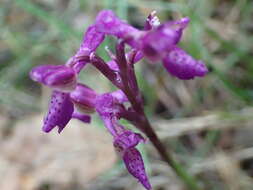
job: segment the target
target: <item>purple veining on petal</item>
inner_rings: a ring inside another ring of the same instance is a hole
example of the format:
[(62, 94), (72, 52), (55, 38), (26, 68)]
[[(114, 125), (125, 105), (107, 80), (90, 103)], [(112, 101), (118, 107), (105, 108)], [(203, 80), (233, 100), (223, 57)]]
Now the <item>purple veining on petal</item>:
[(87, 86), (83, 84), (78, 83), (75, 90), (70, 93), (70, 97), (75, 106), (75, 108), (82, 113), (91, 113), (95, 111), (95, 102), (97, 95), (97, 94), (94, 90)]
[(69, 94), (67, 93), (57, 91), (53, 91), (52, 93), (51, 100), (49, 106), (49, 110), (46, 117), (44, 119), (44, 124), (42, 130), (47, 133), (51, 131), (54, 127), (58, 126), (58, 132), (60, 133), (64, 128), (70, 120), (74, 109), (72, 102), (70, 101)]
[(202, 61), (196, 60), (188, 54), (183, 50), (177, 47), (174, 47), (174, 49), (170, 51), (167, 55), (163, 60), (163, 64), (167, 71), (169, 72), (180, 79), (185, 80), (193, 79), (195, 77), (203, 77), (206, 73), (207, 75), (208, 70), (204, 63)]
[(127, 169), (129, 172), (131, 174), (141, 182), (144, 187), (148, 190), (151, 190), (152, 188), (149, 182), (145, 169), (143, 160), (141, 155), (139, 151), (135, 148), (131, 148), (126, 151), (125, 152), (123, 156), (123, 160)]
[(74, 111), (72, 115), (72, 119), (73, 118), (77, 119), (85, 123), (90, 123), (91, 121), (91, 116), (90, 116), (86, 114), (82, 114), (76, 111)]
[(60, 90), (66, 92), (68, 92), (72, 90), (76, 87), (76, 76), (75, 72), (72, 68), (62, 65), (41, 65), (32, 69), (30, 73), (30, 76), (34, 81), (39, 82), (43, 84), (52, 88)]

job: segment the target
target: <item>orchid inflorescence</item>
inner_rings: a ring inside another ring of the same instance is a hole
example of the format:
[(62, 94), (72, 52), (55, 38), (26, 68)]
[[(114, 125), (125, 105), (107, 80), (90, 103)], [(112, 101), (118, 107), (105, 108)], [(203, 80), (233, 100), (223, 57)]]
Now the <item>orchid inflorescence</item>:
[[(97, 112), (105, 126), (113, 137), (113, 144), (115, 149), (123, 160), (129, 173), (139, 180), (146, 189), (150, 190), (151, 188), (144, 166), (143, 160), (140, 153), (136, 147), (140, 142), (145, 142), (145, 138), (141, 134), (133, 132), (120, 124), (119, 120), (122, 118), (127, 120), (147, 136), (157, 149), (162, 145), (157, 142), (157, 137), (150, 125), (144, 112), (142, 96), (138, 87), (134, 67), (136, 63), (145, 57), (150, 62), (162, 62), (166, 70), (172, 75), (183, 80), (193, 79), (195, 77), (202, 77), (208, 72), (207, 68), (202, 61), (196, 60), (179, 47), (177, 45), (181, 38), (183, 31), (187, 26), (189, 22), (189, 18), (185, 18), (175, 21), (170, 21), (160, 24), (159, 20), (154, 11), (148, 16), (143, 30), (137, 29), (121, 20), (111, 10), (103, 10), (97, 15), (95, 23), (88, 28), (79, 49), (74, 56), (69, 59), (65, 65), (41, 65), (32, 69), (30, 76), (33, 80), (41, 83), (51, 88), (52, 92), (49, 108), (47, 115), (44, 119), (43, 132), (49, 132), (57, 126), (59, 134), (73, 117), (85, 123), (91, 122), (91, 114)], [(119, 89), (117, 91), (100, 94), (96, 92), (91, 88), (84, 84), (78, 82), (78, 75), (88, 62), (95, 67)], [(107, 51), (111, 58), (111, 61), (106, 62), (94, 52), (103, 41), (106, 35), (115, 36), (118, 40), (116, 46), (115, 55), (107, 49)], [(129, 51), (125, 53), (125, 47), (126, 43), (129, 47)]]

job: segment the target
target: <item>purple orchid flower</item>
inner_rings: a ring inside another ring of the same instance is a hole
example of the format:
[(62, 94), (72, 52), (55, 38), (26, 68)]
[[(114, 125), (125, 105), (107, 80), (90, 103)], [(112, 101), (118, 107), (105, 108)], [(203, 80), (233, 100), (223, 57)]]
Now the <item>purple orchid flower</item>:
[[(150, 124), (145, 114), (143, 101), (141, 92), (138, 86), (134, 68), (135, 64), (145, 56), (152, 62), (161, 61), (168, 72), (180, 79), (187, 80), (197, 77), (203, 77), (208, 71), (204, 63), (200, 60), (196, 60), (177, 46), (181, 37), (190, 20), (186, 17), (175, 21), (171, 21), (160, 24), (156, 12), (152, 12), (147, 19), (143, 30), (137, 29), (125, 22), (121, 20), (110, 10), (103, 10), (98, 15), (95, 23), (88, 28), (84, 35), (83, 40), (76, 54), (69, 59), (65, 65), (45, 65), (34, 67), (30, 73), (31, 79), (49, 87), (53, 90), (47, 115), (44, 119), (43, 132), (50, 132), (53, 128), (58, 127), (58, 132), (61, 132), (72, 118), (78, 119), (85, 123), (91, 122), (91, 116), (86, 114), (97, 112), (107, 129), (113, 137), (113, 144), (116, 150), (123, 161), (129, 173), (134, 177), (148, 190), (152, 189), (146, 173), (142, 157), (136, 146), (146, 141), (141, 134), (132, 132), (120, 124), (119, 120), (122, 118), (127, 120), (148, 137), (163, 158), (182, 179), (189, 182), (189, 177), (182, 175), (178, 169), (175, 169), (175, 161), (166, 153), (166, 149), (160, 141)], [(78, 76), (84, 66), (89, 63), (95, 67), (109, 80), (119, 89), (109, 93), (98, 94), (94, 90), (78, 81)], [(116, 54), (111, 53), (108, 47), (106, 50), (111, 58), (111, 61), (106, 62), (94, 52), (103, 41), (106, 35), (112, 35), (119, 39), (115, 49)], [(125, 44), (130, 45), (130, 50), (125, 53)]]
[(140, 142), (144, 142), (145, 140), (140, 134), (127, 130), (121, 125), (117, 122), (120, 118), (120, 112), (124, 111), (124, 106), (122, 103), (128, 101), (122, 91), (117, 91), (115, 92), (103, 94), (97, 97), (96, 102), (96, 109), (108, 130), (113, 135), (114, 139), (114, 146), (117, 151), (124, 162), (126, 167), (130, 174), (131, 174), (140, 181), (147, 190), (150, 190), (151, 188), (145, 169), (142, 157), (139, 151), (135, 148)]
[[(187, 26), (190, 21), (190, 19), (186, 17), (176, 21), (171, 21), (161, 24), (153, 11), (147, 19), (145, 26), (143, 31), (136, 29), (130, 25), (125, 22), (120, 20), (112, 11), (108, 10), (104, 10), (99, 13), (96, 19), (97, 30), (103, 32), (108, 35), (112, 35), (122, 39), (127, 43), (134, 48), (138, 50), (152, 62), (157, 61), (163, 61), (166, 69), (168, 71), (174, 76), (180, 79), (185, 80), (193, 79), (195, 77), (202, 77), (209, 71), (203, 62), (194, 62), (199, 64), (191, 64), (191, 67), (189, 67), (189, 62), (181, 61), (176, 64), (167, 64), (172, 62), (167, 59), (173, 52), (178, 51), (176, 45), (180, 41), (183, 31)], [(173, 71), (178, 69), (178, 68), (182, 69), (186, 73), (191, 73), (190, 76), (183, 77), (178, 73)], [(185, 57), (192, 57), (185, 52), (181, 53), (183, 52), (179, 53)]]
[(127, 169), (129, 172), (131, 174), (141, 182), (144, 187), (148, 190), (152, 189), (151, 188), (145, 169), (144, 163), (141, 155), (139, 151), (135, 148), (140, 142), (144, 142), (145, 140), (144, 139), (140, 134), (131, 132), (132, 131), (125, 130), (123, 133), (118, 136), (114, 138), (114, 146), (116, 150), (119, 154), (123, 160)]
[(42, 129), (45, 132), (49, 132), (58, 125), (58, 132), (60, 133), (65, 127), (71, 118), (75, 118), (87, 123), (91, 122), (90, 121), (90, 116), (79, 113), (76, 111), (74, 111), (74, 106), (70, 98), (69, 92), (74, 90), (77, 86), (76, 75), (75, 71), (71, 68), (67, 66), (61, 65), (57, 66), (51, 65), (42, 65), (40, 66), (34, 67), (30, 73), (30, 76), (34, 81), (39, 82), (47, 86), (52, 88), (53, 90), (51, 97), (51, 101), (50, 101), (48, 113), (44, 119), (44, 123)]

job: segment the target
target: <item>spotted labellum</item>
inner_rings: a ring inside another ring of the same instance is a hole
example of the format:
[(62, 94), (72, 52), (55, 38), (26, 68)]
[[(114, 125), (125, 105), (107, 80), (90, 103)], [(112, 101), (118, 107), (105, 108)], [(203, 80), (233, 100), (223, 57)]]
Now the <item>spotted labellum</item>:
[[(94, 24), (90, 26), (84, 34), (83, 39), (79, 48), (73, 56), (63, 65), (42, 65), (34, 67), (30, 73), (30, 78), (52, 89), (51, 99), (48, 112), (44, 119), (42, 130), (47, 133), (57, 127), (59, 134), (66, 127), (71, 119), (77, 119), (85, 123), (91, 123), (91, 114), (97, 113), (107, 130), (113, 137), (113, 145), (120, 158), (122, 159), (128, 172), (142, 184), (147, 190), (151, 190), (152, 188), (147, 175), (142, 157), (137, 147), (138, 144), (146, 142), (144, 135), (153, 143), (158, 150), (163, 147), (161, 143), (157, 143), (159, 140), (151, 126), (145, 114), (141, 91), (138, 86), (134, 67), (141, 59), (146, 58), (149, 63), (155, 64), (161, 62), (165, 68), (171, 75), (183, 80), (187, 80), (205, 76), (208, 72), (207, 68), (203, 62), (195, 59), (178, 46), (183, 33), (190, 21), (187, 17), (172, 21), (160, 23), (155, 11), (148, 16), (142, 30), (136, 28), (116, 16), (112, 10), (102, 10), (97, 16)], [(99, 94), (93, 89), (79, 81), (78, 76), (88, 63), (93, 66), (100, 72), (118, 88), (116, 91)], [(117, 40), (115, 51), (115, 55), (110, 51), (109, 47), (105, 48), (112, 60), (106, 62), (96, 53), (96, 49), (100, 46), (106, 36), (114, 36)], [(120, 123), (121, 118), (128, 121), (139, 130), (139, 133), (135, 133)], [(166, 162), (165, 153), (161, 154)], [(125, 46), (129, 46), (127, 52)]]

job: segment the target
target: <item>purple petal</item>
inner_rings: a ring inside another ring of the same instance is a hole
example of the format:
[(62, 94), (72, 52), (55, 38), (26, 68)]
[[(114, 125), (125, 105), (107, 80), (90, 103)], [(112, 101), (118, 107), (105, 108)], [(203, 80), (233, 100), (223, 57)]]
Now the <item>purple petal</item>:
[(90, 116), (86, 114), (82, 114), (78, 112), (74, 111), (72, 115), (72, 119), (73, 118), (77, 119), (85, 123), (90, 123), (91, 121), (91, 116)]
[(64, 128), (70, 120), (72, 116), (74, 109), (72, 102), (70, 100), (69, 95), (70, 94), (57, 91), (53, 91), (52, 94), (48, 112), (46, 117), (44, 119), (44, 124), (42, 130), (47, 133), (51, 131), (54, 127), (58, 126), (58, 132), (60, 133)]
[(62, 65), (41, 65), (36, 67), (31, 70), (30, 75), (31, 79), (37, 82), (39, 82), (54, 89), (57, 89), (61, 91), (68, 92), (72, 90), (76, 87), (76, 76), (75, 72), (72, 68)]
[(103, 10), (97, 15), (96, 19), (96, 23), (97, 29), (98, 31), (108, 35), (113, 35), (119, 38), (124, 39), (128, 39), (130, 40), (129, 43), (133, 43), (135, 42), (131, 39), (139, 35), (140, 35), (140, 31), (123, 21), (118, 18), (111, 10)]
[(150, 190), (152, 189), (148, 179), (147, 174), (146, 174), (144, 165), (142, 157), (139, 151), (135, 148), (131, 148), (126, 151), (123, 156), (123, 160), (127, 169), (129, 172), (131, 174), (141, 182), (144, 187), (148, 190)]
[(179, 38), (178, 38), (176, 43), (178, 43), (180, 39), (180, 38), (182, 35), (183, 30), (187, 27), (190, 21), (191, 20), (187, 17), (183, 17), (185, 18), (182, 18), (178, 20), (173, 21), (169, 21), (163, 24), (164, 25), (166, 26), (164, 27), (170, 28), (177, 32), (178, 34)]
[(76, 73), (79, 73), (82, 69), (88, 62), (78, 60), (78, 62), (76, 59), (82, 56), (88, 56), (97, 49), (98, 46), (103, 42), (105, 35), (97, 30), (95, 25), (91, 25), (87, 30), (84, 35), (83, 38), (83, 40), (79, 49), (77, 52), (66, 64), (74, 69)]
[(95, 111), (95, 102), (97, 95), (95, 91), (87, 86), (79, 83), (78, 85), (77, 83), (76, 89), (70, 93), (70, 97), (76, 108), (82, 113), (91, 113)]
[(185, 80), (193, 79), (195, 77), (203, 77), (206, 73), (207, 75), (208, 70), (204, 63), (202, 61), (196, 60), (188, 54), (183, 50), (177, 47), (174, 47), (174, 49), (170, 51), (167, 55), (163, 60), (163, 64), (167, 71), (169, 72), (180, 79)]
[(95, 51), (99, 45), (103, 42), (104, 38), (104, 34), (98, 31), (97, 30), (95, 25), (91, 25), (87, 30), (84, 36), (84, 37), (83, 41), (81, 45), (80, 51), (87, 51), (87, 55), (93, 51)]
[(170, 49), (174, 47), (174, 45), (178, 43), (180, 39), (182, 34), (182, 30), (170, 23), (169, 25), (165, 23), (159, 26), (153, 30), (149, 32), (146, 33), (141, 39), (141, 48), (143, 52), (151, 61), (155, 61), (159, 60), (164, 57), (164, 56)]

